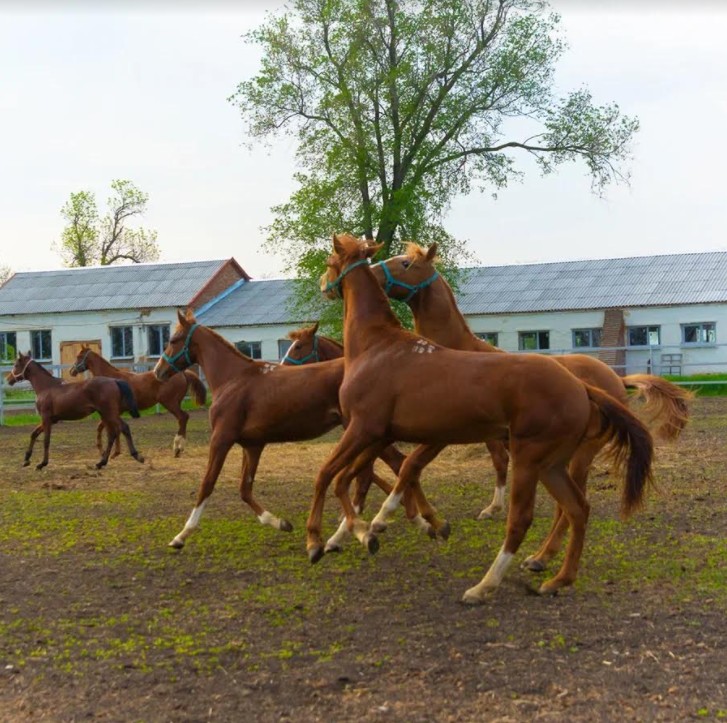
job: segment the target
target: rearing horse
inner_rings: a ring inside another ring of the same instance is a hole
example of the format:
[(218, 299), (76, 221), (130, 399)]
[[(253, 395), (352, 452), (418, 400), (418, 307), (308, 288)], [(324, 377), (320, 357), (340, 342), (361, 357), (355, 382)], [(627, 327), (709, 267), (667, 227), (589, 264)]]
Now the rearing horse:
[[(102, 376), (124, 380), (129, 384), (134, 394), (139, 409), (144, 410), (158, 403), (165, 407), (178, 421), (178, 429), (173, 442), (174, 457), (178, 457), (183, 450), (186, 442), (186, 430), (189, 414), (183, 410), (181, 404), (189, 388), (193, 389), (195, 401), (199, 406), (206, 402), (206, 387), (192, 370), (187, 370), (164, 383), (160, 382), (152, 371), (137, 373), (118, 368), (84, 344), (79, 352), (70, 372), (71, 377), (88, 370), (93, 376)], [(97, 445), (100, 450), (104, 425), (103, 420), (97, 427)], [(115, 454), (119, 452), (118, 441)]]
[(127, 382), (105, 377), (97, 377), (77, 383), (66, 383), (55, 377), (39, 363), (33, 360), (29, 351), (27, 355), (20, 354), (6, 378), (10, 386), (25, 379), (30, 383), (36, 395), (36, 407), (41, 417), (41, 422), (31, 433), (29, 446), (25, 454), (23, 466), (29, 466), (34, 444), (39, 434), (44, 433), (44, 457), (35, 469), (41, 469), (48, 464), (51, 429), (52, 425), (61, 420), (76, 420), (84, 418), (94, 412), (99, 413), (108, 431), (108, 444), (95, 468), (99, 469), (107, 464), (112, 446), (121, 432), (125, 435), (131, 456), (140, 462), (145, 461), (135, 448), (128, 425), (120, 416), (122, 411), (129, 411), (133, 417), (140, 417), (131, 388)]
[[(448, 348), (489, 353), (506, 353), (473, 335), (457, 305), (451, 288), (435, 267), (437, 244), (432, 244), (427, 250), (410, 242), (406, 253), (372, 265), (372, 272), (389, 297), (405, 301), (413, 311), (416, 333)], [(660, 377), (642, 374), (619, 377), (608, 365), (593, 357), (581, 354), (569, 354), (551, 357), (580, 379), (608, 393), (623, 404), (628, 401), (626, 389), (637, 390), (635, 396), (645, 398), (645, 413), (657, 427), (656, 432), (661, 438), (671, 440), (678, 437), (688, 421), (690, 393)], [(553, 528), (538, 552), (526, 560), (526, 567), (540, 572), (559, 549), (567, 526), (566, 518), (556, 510)], [(480, 513), (480, 519), (491, 516), (494, 511), (502, 508), (508, 464), (507, 451), (502, 443), (496, 442), (495, 466), (497, 470), (495, 493), (492, 503)], [(585, 493), (588, 475), (593, 459), (600, 449), (598, 442), (581, 445), (570, 466), (571, 476)]]
[(312, 563), (322, 556), (321, 521), (326, 489), (337, 475), (336, 490), (352, 531), (367, 526), (356, 514), (346, 490), (351, 473), (393, 439), (421, 443), (406, 459), (395, 488), (370, 526), (369, 535), (382, 528), (407, 486), (417, 483), (422, 469), (447, 445), (497, 439), (509, 430), (513, 477), (505, 542), (492, 566), (479, 584), (465, 591), (464, 602), (481, 603), (487, 593), (497, 587), (532, 521), (537, 481), (541, 480), (566, 514), (572, 532), (561, 571), (539, 587), (542, 593), (555, 591), (575, 581), (590, 506), (568, 472), (568, 462), (585, 438), (611, 441), (615, 464), (626, 469), (621, 508), (625, 516), (639, 505), (650, 477), (653, 448), (650, 432), (626, 407), (596, 388), (586, 385), (550, 358), (537, 355), (481, 354), (447, 349), (402, 329), (369, 265), (369, 259), (381, 248), (347, 235), (333, 236), (334, 251), (321, 282), (322, 291), (329, 297), (340, 294), (344, 301), (345, 372), (339, 395), (342, 413), (348, 421), (343, 437), (317, 475), (315, 493), (308, 522), (307, 550)]

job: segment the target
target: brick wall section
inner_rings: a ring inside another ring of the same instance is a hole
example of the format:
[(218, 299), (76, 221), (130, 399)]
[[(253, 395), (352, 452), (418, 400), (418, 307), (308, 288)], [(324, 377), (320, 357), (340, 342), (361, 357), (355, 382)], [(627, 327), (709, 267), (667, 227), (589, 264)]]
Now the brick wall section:
[(189, 306), (196, 310), (220, 294), (232, 285), (242, 279), (250, 280), (250, 278), (234, 259), (231, 259), (226, 262), (193, 298), (189, 303)]
[(622, 309), (605, 309), (601, 341), (601, 348), (598, 355), (599, 359), (613, 368), (615, 372), (622, 376), (625, 374), (625, 350), (610, 347), (625, 347), (625, 323)]

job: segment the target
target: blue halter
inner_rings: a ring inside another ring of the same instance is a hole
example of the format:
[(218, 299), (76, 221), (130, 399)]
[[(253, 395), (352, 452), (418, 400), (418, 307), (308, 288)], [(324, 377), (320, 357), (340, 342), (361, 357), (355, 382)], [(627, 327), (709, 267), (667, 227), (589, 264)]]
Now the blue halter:
[(386, 282), (384, 287), (385, 293), (389, 296), (392, 288), (398, 286), (408, 290), (409, 294), (402, 300), (406, 302), (410, 301), (416, 293), (432, 284), (439, 276), (439, 272), (435, 270), (433, 275), (418, 284), (414, 285), (395, 279), (391, 273), (385, 261), (376, 263), (375, 266), (380, 266), (382, 269), (386, 278)]
[(310, 353), (300, 359), (294, 359), (288, 356), (289, 349), (279, 363), (282, 365), (287, 363), (294, 365), (303, 365), (310, 362), (318, 362), (320, 361), (318, 353), (318, 336), (314, 334), (313, 348)]
[(366, 264), (369, 265), (369, 258), (364, 258), (351, 264), (343, 270), (339, 276), (333, 281), (327, 282), (325, 290), (327, 292), (336, 289), (339, 297), (342, 298), (341, 284), (343, 277), (356, 267)]
[(86, 368), (86, 363), (88, 355), (92, 349), (89, 348), (86, 352), (81, 360), (76, 362), (71, 368), (71, 371), (75, 370), (77, 374), (86, 371), (87, 367)]
[[(181, 372), (185, 369), (193, 364), (189, 351), (189, 346), (193, 332), (199, 325), (198, 323), (194, 323), (190, 328), (187, 334), (183, 348), (172, 357), (168, 356), (165, 351), (162, 353), (162, 357), (175, 372)], [(182, 357), (184, 357), (188, 365), (182, 369), (178, 368), (175, 363)]]

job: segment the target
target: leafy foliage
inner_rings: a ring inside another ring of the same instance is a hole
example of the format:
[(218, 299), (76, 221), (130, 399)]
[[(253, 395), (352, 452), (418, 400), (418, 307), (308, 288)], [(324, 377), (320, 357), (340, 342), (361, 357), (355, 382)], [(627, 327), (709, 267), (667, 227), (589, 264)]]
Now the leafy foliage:
[(67, 224), (63, 231), (58, 249), (66, 265), (72, 267), (95, 265), (109, 265), (121, 261), (137, 263), (158, 260), (159, 250), (156, 242), (157, 232), (140, 228), (129, 228), (127, 224), (130, 218), (145, 213), (149, 195), (141, 191), (129, 180), (114, 180), (111, 184), (112, 193), (107, 202), (108, 211), (103, 217), (99, 216), (94, 194), (88, 191), (73, 192), (60, 212)]

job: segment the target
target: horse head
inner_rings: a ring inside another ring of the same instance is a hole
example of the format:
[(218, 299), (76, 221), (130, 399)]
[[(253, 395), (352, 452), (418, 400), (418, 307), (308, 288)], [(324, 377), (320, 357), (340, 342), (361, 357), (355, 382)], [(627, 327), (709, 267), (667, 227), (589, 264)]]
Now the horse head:
[(83, 344), (77, 355), (76, 359), (69, 371), (71, 376), (75, 377), (80, 373), (87, 371), (87, 361), (88, 355), (91, 350), (88, 345)]
[(184, 314), (177, 312), (178, 324), (165, 349), (153, 370), (156, 377), (161, 381), (176, 373), (183, 371), (195, 363), (194, 353), (191, 347), (193, 332), (200, 326), (190, 309)]
[(26, 373), (27, 368), (32, 360), (32, 355), (29, 350), (26, 355), (19, 353), (12, 369), (6, 376), (6, 381), (11, 386), (20, 381), (27, 380)]
[(281, 360), (280, 364), (285, 365), (299, 365), (319, 361), (318, 354), (318, 337), (316, 336), (319, 326), (319, 321), (313, 325), (288, 332), (288, 338), (292, 340), (292, 343)]
[(357, 266), (369, 263), (369, 259), (373, 256), (382, 248), (383, 244), (377, 244), (369, 240), (361, 239), (346, 233), (346, 234), (333, 234), (333, 244), (334, 252), (327, 260), (327, 270), (320, 278), (320, 287), (323, 294), (330, 299), (341, 297), (341, 282), (348, 272)]
[(427, 249), (413, 243), (409, 243), (405, 254), (395, 256), (371, 266), (375, 277), (390, 298), (408, 302), (422, 289), (427, 287), (437, 279), (439, 274), (435, 267), (437, 246), (435, 242)]

